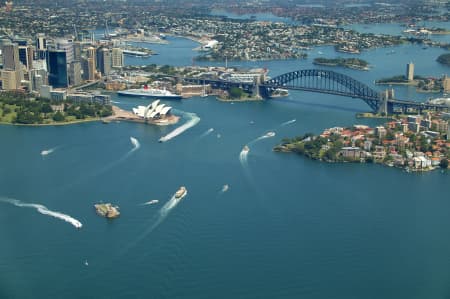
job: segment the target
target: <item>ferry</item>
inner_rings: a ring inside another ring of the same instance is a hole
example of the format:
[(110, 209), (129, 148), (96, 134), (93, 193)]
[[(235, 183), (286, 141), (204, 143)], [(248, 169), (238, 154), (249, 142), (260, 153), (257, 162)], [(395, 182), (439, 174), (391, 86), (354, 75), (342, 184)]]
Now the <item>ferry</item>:
[(186, 195), (187, 193), (187, 189), (183, 186), (181, 186), (177, 191), (175, 194), (175, 198), (180, 199)]
[(117, 92), (118, 95), (125, 96), (136, 96), (143, 97), (156, 98), (166, 100), (179, 100), (183, 97), (181, 95), (175, 94), (165, 89), (160, 89), (150, 88), (146, 85), (139, 89), (131, 89), (120, 91)]

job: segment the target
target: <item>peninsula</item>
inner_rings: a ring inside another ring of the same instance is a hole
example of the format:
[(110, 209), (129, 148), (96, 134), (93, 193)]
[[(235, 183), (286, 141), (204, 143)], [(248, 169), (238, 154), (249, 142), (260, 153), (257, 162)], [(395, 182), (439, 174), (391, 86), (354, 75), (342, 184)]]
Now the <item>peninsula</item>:
[(337, 66), (354, 69), (361, 70), (369, 70), (368, 63), (367, 61), (357, 58), (323, 58), (319, 57), (314, 59), (313, 64), (317, 65), (332, 66)]
[(428, 114), (421, 116), (410, 116), (389, 122), (385, 125), (374, 128), (363, 125), (355, 125), (351, 128), (335, 127), (324, 130), (320, 135), (308, 134), (290, 139), (283, 139), (282, 143), (274, 147), (274, 151), (281, 152), (294, 152), (312, 159), (328, 162), (342, 162), (379, 163), (404, 169), (408, 171), (429, 171), (439, 167), (447, 169), (450, 156), (449, 125), (448, 121), (443, 119), (437, 114)]
[(54, 125), (69, 124), (90, 121), (97, 121), (104, 117), (112, 115), (112, 109), (111, 105), (98, 102), (79, 102), (71, 100), (59, 101), (40, 98), (35, 98), (25, 93), (21, 92), (6, 91), (0, 93), (0, 123), (7, 124), (36, 125)]

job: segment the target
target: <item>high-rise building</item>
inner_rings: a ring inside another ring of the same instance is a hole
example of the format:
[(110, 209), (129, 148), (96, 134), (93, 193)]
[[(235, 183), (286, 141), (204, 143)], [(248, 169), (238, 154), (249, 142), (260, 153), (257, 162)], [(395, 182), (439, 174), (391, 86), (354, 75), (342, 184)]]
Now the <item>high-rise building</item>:
[(55, 88), (61, 88), (68, 87), (68, 83), (67, 60), (67, 53), (63, 50), (48, 50), (47, 56), (47, 60), (48, 78), (49, 84)]
[(20, 88), (21, 82), (23, 76), (22, 73), (22, 69), (19, 57), (19, 52), (18, 45), (8, 42), (4, 42), (2, 45), (3, 65), (3, 69), (2, 76), (5, 80), (1, 88), (10, 90), (12, 89), (16, 89)]
[(38, 33), (36, 37), (36, 58), (39, 59), (46, 59), (47, 41), (45, 34), (41, 33)]
[(106, 48), (102, 47), (98, 49), (97, 50), (97, 68), (102, 75), (107, 75), (110, 73), (111, 69), (112, 58), (111, 57), (111, 52)]
[(17, 44), (9, 43), (5, 43), (7, 44), (3, 44), (2, 48), (3, 60), (3, 69), (8, 70), (20, 70), (20, 69), (19, 49)]
[(96, 74), (96, 70), (95, 59), (93, 58), (87, 58), (88, 66), (88, 80), (93, 81), (95, 80)]
[(33, 67), (33, 59), (34, 55), (33, 52), (34, 52), (32, 47), (30, 46), (19, 46), (18, 48), (19, 54), (19, 58), (20, 62), (24, 65), (27, 71), (31, 70)]
[(69, 40), (64, 39), (60, 39), (59, 41), (58, 39), (56, 46), (58, 50), (62, 50), (66, 52), (66, 56), (67, 62), (69, 65), (74, 59), (74, 49), (73, 42), (70, 38)]
[(81, 62), (79, 61), (73, 61), (73, 62), (69, 64), (69, 85), (75, 86), (73, 85), (79, 85), (82, 83), (81, 72)]
[(406, 73), (406, 77), (408, 81), (410, 81), (414, 80), (414, 64), (411, 62), (407, 64)]
[(48, 82), (47, 73), (45, 70), (41, 69), (37, 70), (38, 69), (34, 69), (30, 71), (30, 76), (31, 90), (40, 92), (41, 89), (44, 84), (45, 86)]
[(74, 60), (80, 61), (81, 59), (82, 47), (81, 42), (77, 41), (76, 40), (73, 44), (73, 52)]
[(444, 75), (442, 79), (442, 83), (443, 91), (446, 92), (450, 92), (450, 77), (449, 77), (446, 75)]
[(112, 67), (115, 68), (122, 68), (124, 65), (124, 57), (123, 50), (119, 48), (113, 48), (112, 51)]
[(17, 76), (17, 71), (11, 70), (1, 70), (2, 88), (4, 90), (14, 90), (19, 89), (20, 85), (20, 81), (17, 80), (18, 74)]

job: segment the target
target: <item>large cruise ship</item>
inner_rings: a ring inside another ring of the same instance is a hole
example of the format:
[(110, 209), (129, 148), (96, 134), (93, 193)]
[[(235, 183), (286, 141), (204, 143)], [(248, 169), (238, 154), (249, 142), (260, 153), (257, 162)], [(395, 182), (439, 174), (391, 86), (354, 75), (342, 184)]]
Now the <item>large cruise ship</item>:
[(165, 99), (178, 100), (182, 98), (181, 95), (175, 94), (167, 90), (163, 89), (147, 88), (149, 87), (145, 86), (139, 89), (130, 89), (116, 92), (120, 95), (127, 96), (132, 96), (147, 97), (152, 98)]

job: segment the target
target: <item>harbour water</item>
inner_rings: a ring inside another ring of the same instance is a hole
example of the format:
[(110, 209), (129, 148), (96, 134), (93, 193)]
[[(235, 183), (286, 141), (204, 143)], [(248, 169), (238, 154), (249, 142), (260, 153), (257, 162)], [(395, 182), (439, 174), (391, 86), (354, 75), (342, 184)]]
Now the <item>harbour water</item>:
[[(409, 173), (379, 165), (357, 164), (324, 164), (291, 154), (274, 153), (271, 148), (283, 138), (321, 130), (328, 127), (363, 123), (374, 125), (383, 120), (357, 120), (354, 113), (367, 111), (368, 106), (360, 100), (305, 92), (291, 92), (290, 97), (263, 102), (239, 103), (220, 102), (211, 97), (191, 99), (170, 103), (180, 115), (196, 115), (201, 121), (163, 144), (157, 141), (188, 120), (185, 116), (177, 126), (158, 127), (126, 122), (103, 124), (99, 122), (53, 127), (0, 126), (1, 145), (0, 150), (0, 298), (447, 298), (450, 294), (450, 202), (448, 198), (449, 173), (437, 171), (423, 174)], [(368, 84), (381, 76), (403, 74), (406, 62), (415, 62), (417, 74), (440, 76), (450, 70), (434, 62), (443, 49), (399, 46), (392, 55), (385, 54), (392, 49), (377, 49), (359, 55), (375, 67), (367, 72), (335, 68)], [(229, 62), (248, 67), (268, 67), (272, 76), (293, 70), (313, 67), (312, 58), (316, 56), (341, 56), (328, 47), (311, 50), (306, 61)], [(190, 49), (196, 46), (191, 40), (176, 39), (167, 49), (176, 44), (183, 50), (160, 51), (160, 55), (148, 58), (148, 63), (170, 64), (174, 56), (178, 65), (192, 64)], [(83, 227), (77, 228), (63, 220), (12, 204), (11, 200), (42, 205), (79, 221)], [(110, 202), (120, 207), (121, 217), (112, 221), (96, 216), (93, 203)], [(122, 108), (129, 109), (148, 100), (114, 96), (113, 100)], [(395, 87), (400, 98), (411, 97), (418, 100), (429, 97), (406, 87)], [(175, 205), (167, 204), (181, 185), (188, 187), (188, 195)], [(239, 156), (245, 144), (251, 147), (244, 164)], [(259, 138), (271, 131), (276, 133), (275, 137)], [(141, 205), (151, 200), (160, 200), (156, 205)], [(46, 156), (40, 152), (53, 148)], [(222, 193), (224, 184), (230, 187)]]

